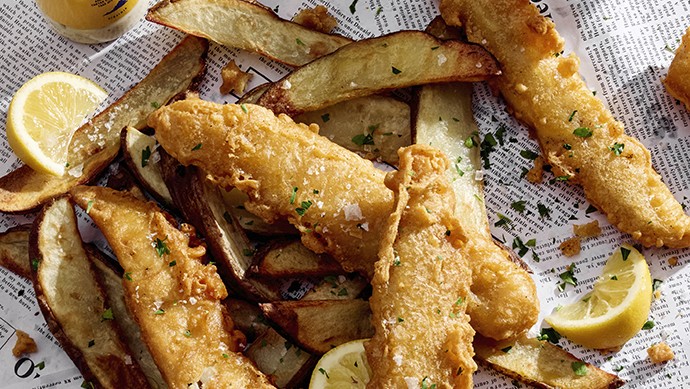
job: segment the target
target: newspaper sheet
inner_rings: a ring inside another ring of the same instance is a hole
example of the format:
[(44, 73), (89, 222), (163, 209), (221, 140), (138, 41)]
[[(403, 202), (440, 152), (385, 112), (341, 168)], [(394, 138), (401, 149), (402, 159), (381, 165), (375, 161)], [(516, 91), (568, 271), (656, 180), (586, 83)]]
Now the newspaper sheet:
[[(552, 19), (567, 42), (565, 53), (574, 52), (582, 59), (581, 72), (589, 86), (625, 125), (628, 133), (638, 137), (651, 152), (654, 165), (679, 201), (689, 205), (690, 189), (690, 115), (681, 104), (667, 94), (661, 83), (683, 32), (690, 23), (690, 2), (682, 0), (532, 0), (542, 14)], [(542, 306), (540, 321), (531, 332), (538, 333), (544, 316), (588, 291), (610, 254), (631, 237), (617, 231), (586, 201), (580, 189), (558, 181), (548, 173), (543, 183), (537, 186), (523, 178), (539, 148), (526, 129), (508, 114), (502, 102), (492, 95), (486, 84), (475, 84), (474, 110), (482, 138), (491, 133), (499, 140), (485, 163), (486, 201), (495, 237), (520, 252), (534, 273)], [(145, 21), (111, 44), (89, 45), (76, 44), (56, 34), (45, 21), (32, 0), (7, 0), (0, 2), (0, 121), (4, 122), (12, 95), (23, 83), (39, 73), (58, 70), (80, 74), (97, 82), (109, 92), (109, 105), (145, 75), (152, 66), (181, 39), (183, 34)], [(690, 281), (690, 250), (644, 249), (654, 279), (661, 281), (661, 296), (653, 301), (650, 318), (656, 326), (640, 333), (618, 352), (606, 353), (585, 349), (562, 339), (560, 345), (580, 358), (615, 373), (627, 381), (630, 388), (683, 388), (690, 379), (690, 292), (686, 286)], [(0, 267), (0, 386), (11, 388), (79, 388), (82, 383), (81, 375), (50, 333), (37, 306), (31, 283)], [(261, 0), (283, 18), (290, 19), (298, 10), (323, 3), (338, 20), (337, 33), (359, 39), (405, 29), (423, 29), (438, 12), (437, 0), (375, 0), (299, 1)], [(231, 59), (255, 75), (249, 87), (280, 78), (290, 71), (288, 67), (248, 52), (211, 44), (208, 74), (202, 86), (202, 98), (220, 102), (234, 102), (239, 96), (219, 94), (219, 68)], [(583, 240), (581, 254), (567, 259), (558, 248), (561, 242), (573, 236), (572, 224), (583, 224), (597, 219), (604, 230), (600, 236)], [(524, 386), (488, 369), (482, 367), (475, 377), (476, 388), (508, 388)], [(28, 332), (38, 343), (39, 352), (16, 359), (11, 353), (17, 328)], [(653, 365), (647, 357), (646, 348), (659, 341), (667, 341), (677, 358), (666, 364)], [(0, 142), (0, 174), (5, 174), (20, 165), (4, 138)], [(0, 230), (31, 222), (36, 214), (0, 216)], [(561, 273), (573, 263), (577, 285), (559, 288)], [(83, 216), (81, 228), (85, 241), (100, 241), (98, 233)]]

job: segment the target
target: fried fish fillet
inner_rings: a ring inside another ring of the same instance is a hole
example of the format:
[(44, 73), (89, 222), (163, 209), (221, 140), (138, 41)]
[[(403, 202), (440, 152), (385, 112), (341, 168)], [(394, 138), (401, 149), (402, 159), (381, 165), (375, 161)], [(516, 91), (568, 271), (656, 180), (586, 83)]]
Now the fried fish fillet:
[(676, 51), (674, 59), (671, 64), (668, 71), (667, 78), (663, 81), (668, 92), (677, 99), (683, 102), (688, 110), (690, 110), (690, 28), (688, 28), (683, 38), (680, 46)]
[(126, 303), (141, 328), (141, 334), (162, 374), (170, 388), (225, 388), (232, 387), (273, 388), (266, 377), (239, 351), (240, 343), (244, 341), (244, 335), (234, 329), (233, 323), (220, 301), (227, 296), (227, 292), (213, 265), (205, 265), (200, 262), (206, 251), (202, 246), (189, 247), (189, 234), (175, 228), (156, 205), (138, 200), (129, 194), (102, 187), (80, 187), (70, 190), (75, 202), (87, 211), (106, 237), (125, 271), (123, 282)]
[(553, 168), (554, 174), (568, 181), (582, 186), (589, 201), (605, 214), (613, 225), (647, 246), (690, 247), (690, 220), (656, 171), (652, 167), (650, 153), (638, 140), (625, 134), (622, 123), (615, 120), (610, 112), (585, 84), (578, 72), (579, 60), (576, 55), (560, 56), (565, 44), (555, 29), (553, 22), (541, 16), (536, 7), (527, 0), (442, 0), (440, 6), (442, 16), (449, 25), (464, 26), (469, 40), (482, 45), (495, 56), (501, 65), (503, 74), (490, 82), (498, 88), (512, 110), (515, 117), (534, 129), (544, 155)]
[(424, 145), (415, 145), (399, 150), (400, 170), (387, 176), (386, 185), (395, 192), (397, 202), (395, 211), (390, 217), (383, 237), (372, 283), (373, 291), (370, 301), (375, 334), (365, 346), (372, 373), (368, 388), (415, 387), (472, 388), (472, 374), (477, 368), (473, 358), (474, 353), (472, 343), (474, 331), (469, 324), (469, 317), (465, 312), (472, 279), (468, 260), (462, 250), (466, 240), (454, 215), (454, 193), (446, 176), (448, 162), (443, 152)]
[[(162, 108), (149, 117), (149, 125), (155, 129), (157, 139), (165, 150), (183, 164), (197, 165), (207, 172), (220, 184), (228, 188), (233, 186), (249, 194), (247, 209), (269, 221), (286, 218), (301, 231), (303, 244), (314, 251), (330, 253), (347, 271), (357, 271), (372, 277), (381, 239), (389, 216), (394, 210), (393, 194), (384, 184), (385, 174), (368, 161), (316, 134), (314, 127), (294, 123), (287, 115), (275, 116), (271, 111), (256, 105), (222, 105), (196, 99), (181, 101)], [(508, 300), (505, 295), (496, 295), (496, 288), (484, 283), (505, 280), (503, 266), (480, 266), (484, 271), (472, 275), (479, 294), (473, 301), (485, 302), (488, 310), (504, 309), (514, 315), (514, 321), (502, 313), (500, 323), (495, 323), (496, 316), (482, 314), (471, 318), (482, 334), (499, 340), (526, 331), (534, 321), (531, 307), (537, 306), (535, 301), (528, 307), (523, 306), (525, 299)], [(527, 276), (510, 279), (516, 290), (526, 290), (518, 283), (531, 281)], [(483, 261), (481, 250), (477, 250), (478, 257), (471, 260)]]

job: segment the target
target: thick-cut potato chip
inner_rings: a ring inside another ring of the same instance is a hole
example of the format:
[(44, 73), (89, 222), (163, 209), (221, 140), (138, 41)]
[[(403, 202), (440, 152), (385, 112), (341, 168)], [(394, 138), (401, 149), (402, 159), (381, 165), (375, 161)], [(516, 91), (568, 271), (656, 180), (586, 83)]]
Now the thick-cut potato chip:
[(125, 162), (133, 174), (138, 180), (141, 185), (155, 198), (167, 206), (171, 206), (173, 204), (170, 192), (164, 182), (159, 164), (160, 157), (157, 151), (157, 144), (155, 138), (145, 134), (133, 127), (127, 127), (122, 130), (121, 137), (121, 146)]
[(269, 9), (255, 2), (235, 0), (163, 0), (148, 11), (147, 20), (179, 30), (189, 34), (207, 38), (228, 47), (234, 47), (258, 53), (292, 66), (301, 66), (352, 42), (343, 36), (321, 33), (280, 18)]
[(478, 81), (485, 80), (500, 73), (497, 64), (491, 55), (479, 46), (455, 41), (440, 41), (428, 34), (420, 31), (403, 31), (379, 37), (355, 42), (341, 48), (335, 52), (314, 61), (298, 69), (272, 85), (259, 99), (257, 103), (278, 113), (285, 113), (292, 116), (326, 107), (348, 99), (375, 94), (383, 91), (430, 83), (457, 81)]
[(4, 267), (9, 270), (27, 279), (31, 279), (31, 271), (28, 250), (28, 242), (30, 225), (22, 225), (11, 228), (0, 234), (0, 266)]
[(688, 110), (690, 110), (690, 28), (688, 28), (682, 39), (682, 42), (676, 51), (674, 59), (670, 65), (666, 79), (664, 80), (664, 84), (668, 92), (677, 99), (683, 102)]

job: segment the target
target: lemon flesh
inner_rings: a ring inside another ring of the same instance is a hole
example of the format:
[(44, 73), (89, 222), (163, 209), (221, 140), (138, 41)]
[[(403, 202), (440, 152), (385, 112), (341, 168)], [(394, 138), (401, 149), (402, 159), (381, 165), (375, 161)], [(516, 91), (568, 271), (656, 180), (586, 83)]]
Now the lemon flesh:
[(107, 93), (95, 83), (83, 77), (63, 72), (51, 72), (38, 75), (23, 85), (15, 94), (10, 104), (7, 119), (7, 132), (8, 142), (15, 154), (26, 164), (36, 171), (60, 176), (65, 174), (70, 142), (74, 133), (84, 121), (107, 97)]
[(641, 330), (649, 315), (652, 295), (652, 284), (650, 272), (644, 257), (635, 249), (628, 245), (624, 245), (613, 254), (606, 264), (601, 275), (594, 285), (593, 290), (574, 303), (563, 307), (545, 319), (558, 332), (572, 341), (587, 347), (598, 349), (606, 349), (620, 347)]
[(309, 386), (309, 389), (364, 389), (369, 381), (371, 375), (371, 371), (366, 359), (364, 344), (369, 339), (362, 339), (345, 343), (336, 347), (325, 354), (318, 362), (312, 374)]

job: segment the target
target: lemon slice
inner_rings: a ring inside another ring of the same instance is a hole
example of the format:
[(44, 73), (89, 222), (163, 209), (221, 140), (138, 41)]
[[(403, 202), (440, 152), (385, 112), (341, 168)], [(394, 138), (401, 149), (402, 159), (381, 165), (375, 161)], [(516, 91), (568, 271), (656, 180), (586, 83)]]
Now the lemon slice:
[(613, 254), (606, 264), (601, 275), (594, 285), (593, 290), (574, 303), (563, 307), (545, 319), (558, 332), (574, 342), (590, 348), (601, 349), (615, 348), (621, 346), (641, 330), (649, 315), (652, 295), (652, 285), (650, 272), (644, 257), (635, 249), (628, 245), (624, 245)]
[(69, 146), (72, 136), (88, 115), (92, 113), (107, 96), (106, 91), (92, 81), (77, 75), (61, 72), (50, 72), (38, 75), (23, 85), (15, 94), (10, 104), (7, 119), (7, 136), (9, 144), (17, 156), (26, 164), (37, 171), (57, 175), (64, 175)]
[(309, 389), (345, 389), (360, 388), (364, 389), (369, 381), (371, 375), (371, 371), (366, 359), (364, 344), (369, 339), (362, 339), (345, 343), (336, 347), (325, 354), (318, 362), (312, 374), (309, 386)]

